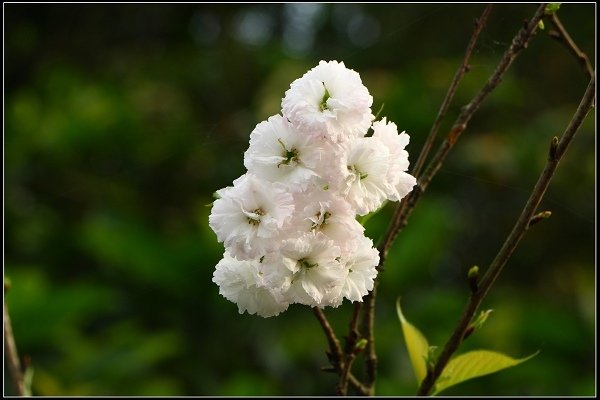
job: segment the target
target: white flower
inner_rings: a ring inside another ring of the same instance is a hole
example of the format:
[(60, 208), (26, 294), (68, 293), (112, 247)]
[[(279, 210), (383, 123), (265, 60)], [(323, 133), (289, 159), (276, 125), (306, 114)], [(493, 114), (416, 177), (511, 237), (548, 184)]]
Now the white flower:
[(348, 143), (346, 152), (343, 157), (343, 162), (346, 167), (346, 176), (339, 189), (346, 197), (347, 201), (352, 205), (357, 214), (364, 215), (379, 208), (391, 190), (387, 175), (390, 163), (390, 156), (388, 148), (379, 140), (369, 137), (355, 139)]
[(356, 251), (348, 256), (342, 258), (348, 273), (343, 286), (341, 294), (351, 301), (359, 301), (373, 289), (374, 281), (378, 272), (376, 268), (379, 263), (379, 253), (377, 249), (373, 247), (372, 239), (362, 236), (358, 241)]
[(288, 120), (279, 115), (273, 115), (266, 121), (259, 123), (250, 135), (250, 145), (244, 156), (244, 164), (249, 171), (258, 177), (273, 182), (279, 182), (290, 185), (291, 190), (300, 190), (306, 188), (307, 184), (314, 180), (318, 175), (315, 171), (320, 161), (323, 157), (323, 147), (313, 138), (299, 132), (290, 124)]
[(263, 181), (250, 174), (245, 174), (234, 181), (234, 186), (225, 188), (216, 192), (221, 197), (215, 201), (209, 219), (209, 225), (217, 235), (218, 241), (223, 242), (232, 255), (239, 259), (246, 259), (259, 258), (278, 244), (276, 239), (292, 215), (294, 209), (293, 196), (285, 190), (282, 186)]
[(213, 275), (213, 282), (219, 286), (219, 293), (227, 299), (238, 305), (238, 309), (240, 314), (246, 311), (250, 314), (257, 314), (263, 317), (269, 317), (277, 315), (287, 309), (288, 305), (277, 290), (277, 288), (267, 286), (264, 281), (260, 262), (256, 260), (241, 261), (234, 258), (226, 251), (223, 258), (217, 265)]
[(322, 307), (339, 303), (340, 294), (347, 272), (339, 262), (341, 255), (339, 247), (335, 245), (333, 241), (328, 240), (322, 233), (318, 234), (307, 234), (297, 238), (286, 240), (280, 249), (280, 263), (287, 274), (287, 283), (284, 287), (285, 293), (290, 303), (300, 303), (305, 305)]
[(298, 303), (314, 307), (339, 306), (345, 297), (351, 301), (359, 301), (372, 290), (378, 272), (379, 254), (371, 239), (364, 236), (364, 228), (356, 219), (356, 214), (364, 215), (380, 208), (385, 200), (398, 201), (411, 191), (417, 180), (407, 172), (409, 165), (407, 147), (410, 137), (404, 132), (398, 134), (397, 126), (385, 118), (372, 124), (373, 136), (365, 136), (374, 118), (371, 112), (372, 98), (356, 72), (335, 61), (321, 63), (292, 83), (282, 100), (282, 115), (277, 114), (258, 124), (250, 135), (250, 144), (244, 155), (244, 164), (249, 172), (234, 181), (232, 186), (216, 191), (220, 198), (215, 201), (209, 219), (209, 224), (225, 247), (224, 257), (217, 265), (213, 277), (221, 295), (238, 305), (239, 311), (269, 317), (285, 311), (290, 303)]
[(383, 142), (390, 152), (390, 160), (388, 174), (389, 187), (388, 198), (392, 201), (399, 201), (409, 193), (416, 184), (416, 179), (406, 172), (409, 166), (408, 153), (405, 148), (408, 144), (410, 139), (409, 135), (404, 132), (398, 134), (396, 123), (388, 122), (385, 117), (380, 121), (374, 122), (372, 127), (374, 132), (373, 137)]
[(365, 135), (373, 120), (373, 116), (370, 108), (373, 100), (367, 89), (363, 84), (358, 73), (353, 70), (346, 68), (343, 62), (332, 61), (328, 62), (320, 61), (319, 65), (309, 71), (300, 78), (294, 81), (286, 92), (282, 102), (282, 113), (298, 129), (309, 134), (326, 138), (340, 143), (349, 137), (361, 137)]
[(294, 226), (302, 233), (321, 233), (334, 242), (341, 249), (342, 253), (349, 251), (354, 251), (355, 244), (354, 243), (355, 239), (363, 236), (364, 228), (355, 218), (355, 213), (348, 202), (345, 201), (343, 197), (331, 190), (323, 190), (315, 187), (313, 190), (305, 193), (301, 193), (294, 196), (295, 206), (295, 211), (294, 216), (290, 225)]

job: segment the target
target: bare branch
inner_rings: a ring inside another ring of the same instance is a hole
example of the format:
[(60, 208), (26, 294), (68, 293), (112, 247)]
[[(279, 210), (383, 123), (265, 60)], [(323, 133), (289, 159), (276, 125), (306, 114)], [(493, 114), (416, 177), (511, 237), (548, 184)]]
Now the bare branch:
[(441, 167), (448, 154), (467, 127), (469, 122), (484, 101), (500, 83), (504, 75), (514, 60), (523, 49), (527, 47), (529, 41), (535, 32), (541, 19), (544, 15), (545, 4), (541, 4), (536, 10), (532, 18), (521, 28), (513, 39), (510, 46), (503, 55), (496, 68), (486, 83), (476, 96), (463, 108), (445, 139), (439, 147), (436, 153), (411, 193), (407, 196), (403, 200), (398, 206), (383, 239), (378, 247), (380, 251), (380, 268), (382, 268), (390, 248), (400, 230), (406, 225), (408, 218), (417, 202), (433, 178)]
[[(332, 366), (331, 372), (336, 372), (341, 375), (345, 367), (342, 350), (338, 339), (323, 311), (317, 307), (313, 307), (312, 310), (324, 331), (329, 344), (329, 350), (327, 353), (330, 363)], [(365, 396), (371, 394), (371, 389), (360, 382), (349, 370), (345, 372), (347, 381), (356, 389), (358, 393)]]
[(328, 356), (332, 365), (336, 368), (338, 368), (340, 364), (342, 356), (342, 352), (341, 347), (339, 341), (328, 320), (325, 315), (321, 309), (317, 307), (312, 308), (314, 314), (321, 325), (326, 336), (329, 344), (329, 349)]
[(493, 4), (488, 4), (479, 18), (475, 22), (475, 28), (467, 47), (461, 63), (457, 69), (443, 101), (427, 138), (415, 163), (411, 172), (412, 176), (418, 176), (428, 155), (436, 136), (442, 121), (455, 94), (459, 84), (465, 74), (470, 68), (469, 63), (470, 57), (474, 49), (479, 36), (485, 26)]
[(595, 78), (592, 77), (578, 108), (565, 131), (555, 150), (549, 156), (545, 167), (537, 181), (527, 202), (509, 235), (483, 277), (476, 292), (472, 294), (464, 310), (456, 327), (437, 360), (433, 369), (429, 370), (418, 391), (418, 395), (428, 395), (432, 389), (451, 357), (463, 341), (470, 322), (475, 314), (479, 306), (500, 274), (513, 252), (529, 227), (532, 219), (558, 166), (559, 162), (594, 103), (595, 93)]
[(350, 323), (348, 336), (346, 338), (346, 342), (344, 350), (344, 363), (341, 369), (340, 377), (337, 388), (338, 395), (346, 396), (347, 394), (349, 376), (354, 361), (359, 350), (356, 348), (359, 335), (357, 328), (361, 306), (359, 302), (357, 302), (353, 308), (353, 312)]
[(374, 395), (374, 383), (376, 378), (378, 361), (377, 358), (375, 343), (374, 327), (375, 317), (375, 303), (377, 292), (378, 281), (376, 278), (373, 289), (364, 299), (364, 313), (362, 331), (364, 336), (367, 340), (367, 345), (365, 355), (365, 371), (366, 375), (365, 382), (366, 386), (370, 388), (370, 395)]
[(355, 376), (350, 373), (349, 374), (349, 381), (351, 385), (355, 388), (360, 395), (364, 396), (368, 396), (372, 395), (372, 393), (371, 389), (367, 387), (358, 380)]
[(549, 36), (565, 45), (577, 60), (590, 80), (594, 75), (594, 69), (587, 55), (578, 47), (562, 24), (557, 14), (554, 13), (550, 15), (550, 21), (556, 30), (551, 30), (548, 32)]

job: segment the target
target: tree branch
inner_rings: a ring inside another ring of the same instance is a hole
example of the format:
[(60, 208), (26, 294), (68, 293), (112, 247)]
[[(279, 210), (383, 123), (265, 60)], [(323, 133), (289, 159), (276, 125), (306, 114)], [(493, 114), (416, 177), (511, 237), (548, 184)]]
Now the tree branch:
[(338, 370), (342, 361), (342, 352), (340, 344), (338, 339), (333, 330), (326, 317), (321, 309), (317, 307), (312, 308), (314, 314), (319, 322), (327, 338), (329, 346), (329, 350), (327, 353), (330, 362), (332, 366)]
[(10, 318), (5, 300), (4, 302), (4, 309), (3, 313), (4, 317), (4, 350), (9, 372), (14, 389), (18, 396), (26, 396), (26, 391), (22, 369), (15, 342)]
[[(417, 175), (423, 165), (439, 129), (440, 125), (455, 94), (459, 83), (469, 68), (469, 60), (478, 38), (486, 23), (492, 6), (488, 5), (476, 22), (474, 31), (470, 39), (460, 65), (456, 72), (421, 152), (413, 169), (413, 175)], [(367, 340), (365, 367), (365, 383), (369, 390), (370, 395), (374, 395), (374, 385), (377, 373), (377, 366), (378, 362), (376, 353), (374, 329), (375, 307), (379, 277), (374, 281), (374, 288), (365, 298), (364, 314), (362, 331)], [(397, 234), (406, 224), (406, 219), (400, 218), (408, 201), (404, 198), (397, 207), (391, 224), (378, 248), (380, 255), (380, 261), (377, 269), (381, 273), (390, 247)], [(420, 190), (418, 186), (414, 190)]]
[(500, 274), (513, 252), (529, 227), (535, 212), (539, 205), (554, 174), (560, 161), (592, 106), (595, 98), (595, 77), (592, 77), (578, 108), (559, 142), (554, 138), (551, 144), (548, 160), (527, 202), (509, 235), (483, 277), (478, 288), (471, 296), (462, 314), (456, 327), (433, 368), (429, 370), (418, 391), (418, 395), (428, 395), (450, 359), (462, 342), (466, 331), (479, 306)]
[[(325, 315), (321, 309), (317, 307), (312, 308), (314, 314), (319, 322), (327, 338), (329, 345), (329, 349), (326, 353), (332, 367), (331, 372), (337, 372), (341, 376), (345, 368), (344, 355), (341, 348), (340, 343)], [(357, 391), (360, 395), (370, 395), (370, 389), (363, 384), (352, 374), (349, 369), (345, 373), (347, 382), (349, 382)]]
[(380, 267), (383, 266), (390, 248), (400, 230), (405, 226), (408, 218), (417, 202), (445, 160), (448, 154), (467, 127), (469, 122), (482, 103), (499, 84), (508, 69), (521, 50), (527, 47), (529, 41), (535, 32), (541, 19), (544, 15), (546, 4), (541, 4), (536, 10), (532, 18), (521, 28), (513, 39), (510, 46), (503, 55), (496, 68), (484, 86), (474, 98), (463, 108), (445, 139), (439, 147), (436, 153), (411, 193), (404, 198), (397, 208), (381, 243), (378, 247), (380, 251)]
[(367, 387), (362, 383), (351, 373), (349, 373), (349, 381), (351, 385), (355, 388), (360, 395), (365, 396), (370, 396), (372, 395), (370, 389)]
[(377, 358), (375, 343), (374, 327), (375, 317), (375, 302), (377, 294), (378, 279), (375, 279), (373, 289), (364, 299), (365, 304), (364, 309), (364, 314), (362, 324), (362, 332), (367, 341), (365, 356), (365, 384), (369, 389), (369, 395), (374, 395), (374, 383), (376, 378), (378, 361)]
[(349, 331), (346, 341), (344, 351), (344, 363), (341, 369), (340, 377), (337, 388), (338, 395), (345, 396), (347, 395), (349, 375), (351, 371), (352, 365), (360, 349), (357, 349), (357, 345), (359, 334), (357, 327), (361, 306), (357, 301), (353, 308), (353, 312), (349, 326)]
[(577, 60), (590, 80), (594, 75), (594, 69), (587, 55), (582, 51), (580, 49), (573, 40), (562, 24), (556, 12), (550, 15), (550, 21), (556, 30), (551, 30), (548, 32), (549, 36), (565, 45), (570, 52)]
[(428, 155), (436, 136), (442, 121), (455, 94), (459, 84), (465, 73), (470, 70), (469, 61), (479, 36), (485, 25), (492, 8), (492, 4), (488, 4), (479, 18), (475, 20), (475, 28), (471, 37), (460, 65), (457, 69), (443, 101), (427, 138), (415, 163), (411, 172), (412, 176), (418, 176)]

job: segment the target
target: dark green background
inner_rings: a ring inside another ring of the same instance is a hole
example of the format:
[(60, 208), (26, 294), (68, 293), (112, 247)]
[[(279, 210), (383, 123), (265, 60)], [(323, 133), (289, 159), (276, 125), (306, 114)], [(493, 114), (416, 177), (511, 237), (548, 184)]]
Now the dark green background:
[[(333, 395), (336, 376), (318, 371), (326, 363), (326, 340), (308, 307), (293, 305), (283, 315), (270, 319), (238, 314), (236, 306), (220, 296), (210, 277), (224, 250), (208, 226), (211, 195), (244, 172), (243, 157), (253, 126), (280, 110), (280, 100), (290, 83), (322, 60), (339, 60), (358, 72), (374, 98), (374, 112), (385, 103), (383, 114), (411, 135), (410, 160), (414, 162), (484, 5), (437, 4), (195, 5), (5, 4), (4, 273), (12, 287), (5, 297), (10, 310), (19, 352), (32, 358), (34, 395)], [(426, 334), (431, 344), (444, 344), (468, 296), (465, 274), (474, 263), (485, 269), (507, 235), (544, 164), (550, 139), (565, 129), (589, 80), (566, 49), (548, 36), (545, 29), (537, 34), (478, 113), (436, 177), (395, 244), (381, 279), (376, 328), (380, 365), (378, 395), (412, 395), (416, 388), (394, 307), (396, 296), (402, 296), (405, 315)], [(527, 233), (483, 307), (495, 309), (489, 321), (462, 349), (488, 348), (518, 357), (541, 351), (535, 358), (513, 369), (465, 383), (444, 393), (451, 395), (592, 395), (595, 391), (595, 116), (590, 114), (560, 166), (540, 210), (552, 210), (553, 216)], [(460, 109), (482, 86), (525, 18), (532, 16), (536, 5), (496, 5), (472, 57), (471, 65), (441, 130), (444, 135)], [(563, 5), (559, 14), (576, 42), (595, 60), (595, 4)], [(340, 335), (345, 331), (351, 306), (325, 310)], [(368, 234), (377, 240), (391, 215), (390, 205), (368, 223)], [(5, 394), (13, 393), (5, 374)]]

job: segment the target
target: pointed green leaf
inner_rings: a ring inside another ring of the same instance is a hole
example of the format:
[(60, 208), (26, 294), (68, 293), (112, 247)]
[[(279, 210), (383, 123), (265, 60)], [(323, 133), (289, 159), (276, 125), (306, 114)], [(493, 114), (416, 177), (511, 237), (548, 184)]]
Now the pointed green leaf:
[(496, 372), (523, 363), (538, 354), (537, 352), (527, 357), (519, 359), (512, 358), (501, 353), (485, 350), (478, 350), (465, 353), (456, 357), (449, 362), (442, 373), (435, 387), (434, 395), (448, 388), (464, 381)]
[(429, 346), (427, 340), (419, 330), (406, 320), (402, 313), (400, 305), (400, 299), (398, 299), (396, 305), (397, 312), (402, 328), (408, 352), (417, 381), (419, 385), (427, 374), (426, 361), (429, 350)]

